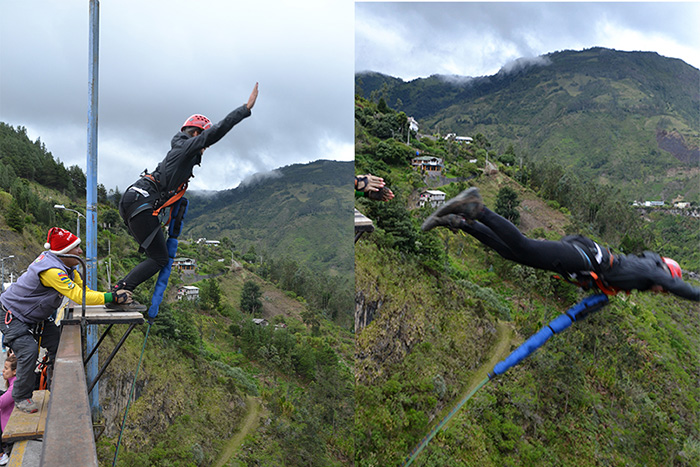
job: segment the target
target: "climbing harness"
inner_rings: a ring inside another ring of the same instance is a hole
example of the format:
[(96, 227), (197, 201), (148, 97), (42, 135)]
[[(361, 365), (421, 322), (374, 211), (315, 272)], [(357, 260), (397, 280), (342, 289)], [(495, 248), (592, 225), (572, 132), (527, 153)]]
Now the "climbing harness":
[(483, 380), (448, 413), (422, 440), (409, 455), (404, 463), (403, 467), (409, 466), (437, 433), (468, 400), (482, 387), (493, 378), (504, 373), (527, 357), (544, 344), (552, 335), (560, 333), (576, 321), (580, 321), (591, 313), (599, 310), (609, 303), (608, 296), (604, 293), (588, 296), (551, 321), (517, 348), (504, 360), (496, 364), (487, 377)]
[[(559, 275), (554, 275), (553, 277), (577, 286), (587, 291), (593, 289), (594, 287), (607, 296), (614, 296), (624, 290), (609, 285), (605, 280), (593, 271), (588, 271), (577, 279), (564, 277)], [(629, 295), (630, 291), (625, 292)]]

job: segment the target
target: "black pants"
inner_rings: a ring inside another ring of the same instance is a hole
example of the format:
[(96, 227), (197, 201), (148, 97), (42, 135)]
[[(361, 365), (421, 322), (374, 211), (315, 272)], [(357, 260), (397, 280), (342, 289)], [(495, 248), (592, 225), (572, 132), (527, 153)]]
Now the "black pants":
[[(6, 345), (15, 353), (17, 360), (16, 380), (13, 386), (12, 399), (17, 402), (31, 398), (36, 384), (36, 376), (34, 371), (36, 367), (39, 351), (39, 344), (32, 331), (33, 325), (26, 324), (13, 316), (9, 324), (5, 324), (5, 319), (0, 319), (0, 331), (3, 333)], [(52, 321), (46, 320), (44, 324), (43, 331), (41, 335), (41, 347), (47, 349), (51, 366), (55, 360), (60, 338), (60, 328)]]
[[(145, 252), (147, 258), (131, 270), (119, 283), (123, 283), (123, 288), (133, 291), (136, 287), (160, 271), (168, 262), (169, 258), (165, 238), (158, 217), (153, 215), (153, 209), (147, 209), (128, 219), (124, 219), (132, 236), (139, 243), (139, 250)], [(132, 204), (141, 202), (140, 195), (133, 191), (127, 190), (123, 196), (120, 205), (120, 213), (124, 216)]]
[(462, 223), (460, 228), (474, 237), (482, 243), (492, 248), (503, 258), (531, 267), (560, 273), (565, 272), (589, 271), (593, 269), (591, 261), (581, 248), (573, 243), (561, 241), (535, 240), (525, 237), (518, 228), (506, 219), (484, 207), (483, 212), (474, 224)]

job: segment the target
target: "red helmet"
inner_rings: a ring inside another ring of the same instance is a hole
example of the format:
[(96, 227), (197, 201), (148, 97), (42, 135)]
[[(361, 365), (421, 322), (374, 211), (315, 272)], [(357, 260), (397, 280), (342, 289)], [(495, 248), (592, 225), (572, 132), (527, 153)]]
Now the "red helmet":
[(670, 258), (664, 257), (662, 257), (662, 260), (666, 265), (669, 269), (671, 276), (675, 278), (681, 278), (682, 276), (682, 272), (680, 267), (678, 263), (674, 260)]
[(203, 115), (199, 114), (194, 114), (187, 119), (182, 126), (181, 131), (186, 127), (190, 126), (199, 128), (203, 130), (206, 130), (212, 126), (211, 122), (208, 118)]

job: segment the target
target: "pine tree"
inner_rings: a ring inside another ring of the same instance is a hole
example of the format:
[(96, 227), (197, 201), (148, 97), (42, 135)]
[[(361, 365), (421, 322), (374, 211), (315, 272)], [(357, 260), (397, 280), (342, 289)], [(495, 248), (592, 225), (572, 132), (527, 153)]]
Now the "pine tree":
[(497, 197), (495, 208), (496, 213), (511, 221), (513, 224), (518, 225), (520, 220), (520, 215), (517, 208), (520, 204), (517, 193), (511, 188), (506, 186), (499, 190)]
[(262, 310), (262, 303), (260, 299), (262, 294), (259, 285), (252, 281), (246, 281), (243, 286), (240, 305), (242, 311), (248, 313), (255, 314)]
[(25, 223), (25, 216), (17, 201), (13, 199), (5, 216), (6, 217), (6, 221), (9, 227), (18, 232), (22, 233)]

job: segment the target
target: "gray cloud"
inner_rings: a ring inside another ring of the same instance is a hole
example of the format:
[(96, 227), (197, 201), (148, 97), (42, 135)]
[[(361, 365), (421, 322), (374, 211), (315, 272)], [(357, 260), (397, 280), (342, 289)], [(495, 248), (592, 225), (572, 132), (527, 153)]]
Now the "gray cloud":
[[(181, 0), (100, 2), (100, 40), (98, 161), (98, 181), (109, 188), (129, 186), (143, 169), (153, 170), (169, 149), (170, 140), (190, 114), (203, 113), (215, 122), (246, 101), (256, 81), (260, 83), (260, 94), (251, 116), (233, 129), (224, 139), (207, 150), (190, 186), (199, 189), (224, 189), (234, 187), (247, 176), (294, 163), (323, 159), (350, 160), (353, 156), (353, 3), (305, 0), (301, 4), (268, 0), (249, 2), (208, 1), (195, 4)], [(51, 2), (29, 0), (4, 4), (0, 22), (0, 121), (27, 128), (31, 138), (41, 138), (53, 155), (67, 165), (86, 167), (88, 90), (88, 2)]]
[(505, 73), (507, 74), (517, 72), (529, 67), (534, 66), (546, 66), (552, 63), (549, 58), (542, 56), (537, 57), (525, 57), (510, 61), (504, 65), (499, 71), (499, 73)]
[(377, 71), (407, 80), (438, 74), (472, 76), (493, 75), (507, 64), (521, 58), (532, 58), (564, 49), (580, 50), (596, 46), (625, 50), (655, 51), (664, 56), (679, 58), (696, 67), (700, 67), (700, 37), (697, 33), (697, 20), (700, 15), (700, 3), (581, 3), (577, 2), (555, 3), (495, 3), (456, 3), (408, 2), (404, 3), (357, 3), (355, 24), (356, 56), (355, 66), (357, 71)]

